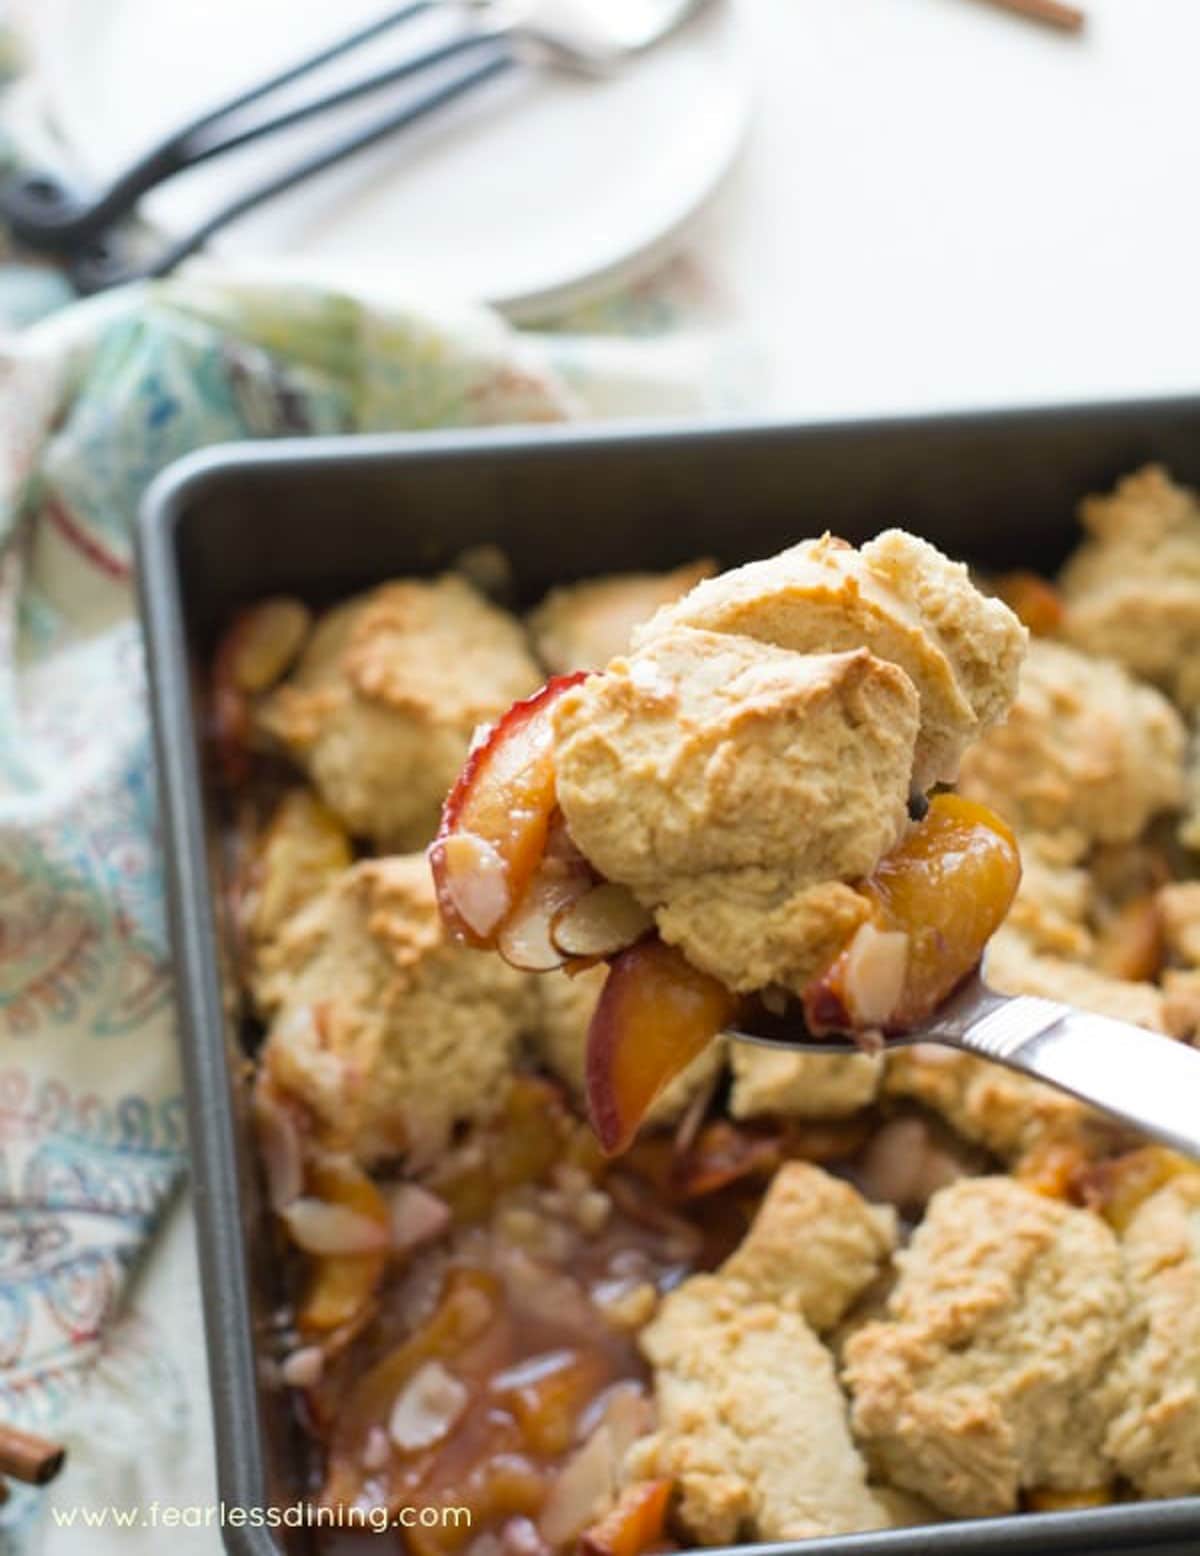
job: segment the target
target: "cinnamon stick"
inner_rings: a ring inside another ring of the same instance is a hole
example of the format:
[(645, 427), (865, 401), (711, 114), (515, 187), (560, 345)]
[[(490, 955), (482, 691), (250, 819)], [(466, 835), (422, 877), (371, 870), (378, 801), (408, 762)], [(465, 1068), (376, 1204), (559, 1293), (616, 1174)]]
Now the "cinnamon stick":
[(0, 1424), (0, 1475), (11, 1477), (33, 1485), (44, 1485), (54, 1478), (62, 1468), (66, 1455), (65, 1448), (60, 1444), (40, 1436), (11, 1426)]
[(991, 3), (1049, 25), (1070, 31), (1080, 31), (1085, 23), (1085, 13), (1078, 7), (1063, 0), (990, 0)]

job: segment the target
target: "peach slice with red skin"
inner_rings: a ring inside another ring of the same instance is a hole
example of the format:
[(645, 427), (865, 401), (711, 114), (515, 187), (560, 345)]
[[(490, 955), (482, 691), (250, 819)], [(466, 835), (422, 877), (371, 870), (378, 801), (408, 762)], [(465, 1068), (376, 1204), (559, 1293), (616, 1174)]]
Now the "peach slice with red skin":
[(452, 936), (461, 943), (480, 948), (493, 948), (503, 924), (519, 906), (543, 859), (556, 802), (552, 710), (559, 697), (586, 677), (584, 672), (553, 678), (532, 696), (514, 704), (472, 750), (445, 803), (439, 832), (429, 854), (441, 914)]
[(690, 965), (678, 950), (651, 936), (616, 955), (590, 1024), (587, 1043), (586, 1084), (589, 1115), (603, 1150), (614, 1155), (627, 1147), (657, 1096), (727, 1025), (736, 1007), (736, 997), (720, 982)]
[(903, 975), (889, 1013), (862, 1021), (863, 992), (854, 984), (854, 942), (843, 950), (826, 971), (808, 985), (803, 998), (806, 1025), (813, 1036), (877, 1026), (886, 1033), (899, 1034), (924, 1021), (977, 966), (990, 939), (1007, 914), (1020, 883), (1021, 867), (1017, 843), (1008, 825), (987, 808), (953, 793), (935, 795), (925, 816), (858, 888), (874, 908), (870, 930), (880, 936), (903, 935), (907, 943)]

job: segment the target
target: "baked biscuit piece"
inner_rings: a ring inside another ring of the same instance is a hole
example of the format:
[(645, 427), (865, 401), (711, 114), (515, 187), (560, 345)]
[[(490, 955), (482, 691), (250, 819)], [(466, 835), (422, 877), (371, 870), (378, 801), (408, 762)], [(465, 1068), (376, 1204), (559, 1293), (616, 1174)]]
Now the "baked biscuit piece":
[(769, 1301), (799, 1312), (819, 1334), (833, 1328), (875, 1279), (897, 1245), (897, 1215), (890, 1206), (871, 1205), (852, 1186), (811, 1164), (795, 1161), (784, 1164), (776, 1174), (744, 1240), (719, 1270), (723, 1280), (743, 1286), (753, 1299)]
[(1088, 921), (1092, 903), (1093, 883), (1087, 870), (1076, 864), (1063, 862), (1043, 847), (1043, 834), (1033, 834), (1020, 840), (1022, 876), (1016, 897), (1005, 921), (1005, 928), (1020, 935), (1033, 952), (1085, 962), (1094, 951), (1094, 936)]
[(602, 668), (612, 659), (627, 652), (634, 629), (649, 620), (660, 607), (669, 604), (715, 572), (715, 563), (702, 559), (665, 573), (630, 573), (592, 579), (554, 589), (528, 617), (528, 628), (540, 661), (554, 674)]
[(1200, 506), (1193, 492), (1175, 485), (1161, 467), (1149, 466), (1122, 480), (1111, 495), (1088, 498), (1080, 507), (1081, 522), (1089, 537), (1065, 566), (1059, 582), (1067, 607), (1063, 630), (1066, 637), (1085, 652), (1110, 657), (1165, 689), (1180, 706), (1190, 711), (1200, 707)]
[(1165, 1030), (1176, 1038), (1196, 1045), (1200, 1037), (1200, 968), (1168, 969), (1163, 976), (1162, 988)]
[(679, 1519), (693, 1540), (708, 1545), (747, 1539), (794, 1539), (888, 1527), (920, 1520), (912, 1500), (874, 1493), (848, 1431), (845, 1403), (829, 1353), (812, 1331), (831, 1328), (876, 1278), (896, 1245), (896, 1218), (890, 1208), (871, 1206), (850, 1186), (810, 1164), (791, 1162), (780, 1168), (743, 1243), (715, 1275), (693, 1276), (667, 1298), (639, 1341), (654, 1370), (659, 1430), (635, 1446), (628, 1467), (638, 1477), (670, 1476), (680, 1485)]
[(627, 885), (656, 918), (661, 935), (697, 966), (738, 991), (778, 983), (798, 990), (845, 945), (870, 908), (846, 883), (870, 870), (904, 830), (918, 715), (917, 696), (903, 671), (862, 649), (843, 654), (801, 655), (743, 638), (680, 627), (656, 634), (639, 652), (566, 692), (554, 707), (558, 799), (573, 840), (602, 875)]
[(1096, 1215), (1038, 1195), (1006, 1177), (964, 1179), (936, 1194), (908, 1249), (897, 1256), (901, 1275), (887, 1302), (887, 1319), (864, 1326), (846, 1341), (844, 1377), (853, 1395), (852, 1421), (869, 1458), (889, 1482), (911, 1489), (948, 1513), (966, 1518), (1013, 1511), (1024, 1489), (1078, 1491), (1104, 1486), (1112, 1476), (1103, 1445), (1112, 1406), (1109, 1378), (1127, 1340), (1128, 1301), (1116, 1236)]
[(634, 1446), (626, 1465), (635, 1478), (671, 1477), (678, 1487), (677, 1519), (691, 1539), (703, 1545), (724, 1545), (739, 1540), (794, 1540), (888, 1527), (890, 1513), (868, 1487), (863, 1462), (850, 1437), (845, 1403), (830, 1355), (798, 1312), (771, 1302), (750, 1299), (745, 1288), (720, 1276), (692, 1277), (668, 1296), (639, 1341), (653, 1368), (658, 1430)]
[(1029, 995), (1058, 1000), (1091, 1012), (1159, 1031), (1165, 1029), (1161, 990), (1152, 983), (1114, 978), (1085, 965), (1055, 957), (1032, 954), (1025, 938), (1004, 924), (989, 943), (985, 961), (987, 980), (1000, 992), (1013, 995)]
[(846, 1117), (869, 1105), (877, 1095), (883, 1068), (882, 1055), (833, 1055), (790, 1052), (740, 1043), (732, 1045), (730, 1057), (733, 1084), (729, 1102), (729, 1114), (740, 1119), (768, 1116), (814, 1119)]
[(1143, 1496), (1155, 1498), (1192, 1495), (1200, 1491), (1200, 1173), (1189, 1172), (1169, 1182), (1141, 1205), (1125, 1232), (1122, 1246), (1135, 1323), (1135, 1340), (1120, 1360), (1115, 1383), (1123, 1403), (1109, 1430), (1105, 1446), (1121, 1473)]
[(425, 845), (436, 830), (441, 804), (464, 762), (474, 730), (538, 687), (543, 677), (530, 654), (520, 624), (455, 575), (429, 581), (406, 580), (389, 583), (330, 612), (318, 624), (293, 674), (265, 702), (258, 715), (261, 728), (303, 767), (327, 804), (351, 831), (385, 848), (408, 849)]
[(1076, 830), (1089, 842), (1127, 842), (1137, 837), (1154, 814), (1182, 804), (1184, 732), (1177, 714), (1159, 693), (1135, 681), (1117, 663), (1091, 658), (1064, 644), (1035, 638), (1021, 672), (1020, 689), (1006, 721), (979, 740), (963, 757), (958, 786), (961, 793), (998, 811), (1021, 833)]
[(1074, 1141), (1092, 1116), (1083, 1104), (1057, 1089), (983, 1059), (934, 1045), (917, 1045), (893, 1050), (887, 1055), (882, 1087), (883, 1096), (917, 1102), (943, 1118), (961, 1137), (984, 1148), (1005, 1161), (1015, 1163), (1034, 1148), (1052, 1140)]
[(953, 780), (964, 748), (1004, 713), (1014, 693), (1027, 634), (1007, 606), (976, 591), (964, 566), (950, 561), (926, 542), (898, 530), (888, 530), (858, 550), (828, 535), (801, 543), (776, 556), (735, 569), (699, 585), (675, 605), (667, 607), (634, 635), (635, 648), (681, 625), (749, 637), (801, 653), (826, 653), (866, 646), (874, 654), (903, 668), (920, 696), (920, 725), (913, 774), (914, 787), (923, 791), (935, 782)]
[[(540, 1000), (540, 1016), (534, 1032), (534, 1048), (548, 1069), (561, 1080), (579, 1102), (585, 1097), (586, 1043), (589, 1023), (609, 972), (606, 967), (596, 967), (571, 976), (557, 971), (538, 976), (535, 986)], [(668, 1125), (679, 1119), (694, 1098), (713, 1084), (725, 1064), (725, 1043), (719, 1039), (706, 1047), (680, 1074), (672, 1078), (645, 1118), (648, 1127)]]
[(531, 1025), (533, 998), (530, 979), (500, 960), (448, 944), (437, 909), (427, 861), (420, 855), (362, 862), (346, 872), (287, 923), (264, 956), (258, 993), (272, 1021), (261, 1064), (280, 1090), (307, 1105), (322, 1143), (367, 1163), (404, 1152), (425, 1163), (446, 1145), (454, 1123), (489, 1117), (503, 1102), (520, 1034)]

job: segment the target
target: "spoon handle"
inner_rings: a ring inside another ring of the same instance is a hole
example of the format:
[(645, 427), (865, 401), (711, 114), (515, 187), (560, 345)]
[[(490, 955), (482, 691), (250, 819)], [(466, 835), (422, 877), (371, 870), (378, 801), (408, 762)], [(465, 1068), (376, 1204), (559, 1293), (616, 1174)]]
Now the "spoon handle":
[(1122, 1021), (1087, 1013), (1052, 1001), (1028, 996), (1007, 998), (980, 986), (969, 1007), (960, 1007), (951, 1031), (934, 1023), (925, 1038), (950, 1044), (1048, 1082), (1187, 1155), (1200, 1159), (1200, 1052), (1185, 1044)]

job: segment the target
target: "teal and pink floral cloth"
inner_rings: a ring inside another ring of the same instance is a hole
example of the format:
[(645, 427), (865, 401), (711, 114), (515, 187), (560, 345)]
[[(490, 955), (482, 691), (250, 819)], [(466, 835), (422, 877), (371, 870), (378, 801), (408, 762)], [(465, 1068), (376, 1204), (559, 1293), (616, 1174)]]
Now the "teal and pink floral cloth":
[[(94, 1381), (130, 1275), (153, 1250), (155, 1231), (187, 1164), (141, 634), (135, 617), (131, 525), (146, 483), (174, 459), (204, 445), (249, 438), (554, 421), (586, 414), (698, 413), (714, 405), (712, 385), (724, 382), (713, 338), (670, 329), (698, 298), (686, 265), (585, 317), (535, 334), (517, 334), (489, 313), (378, 305), (327, 289), (231, 277), (212, 265), (173, 280), (77, 303), (59, 274), (0, 250), (0, 1420), (55, 1432), (68, 1423), (81, 1390)], [(0, 1548), (23, 1549), (42, 1515), (37, 1494), (19, 1493), (0, 1512)], [(168, 1452), (151, 1379), (134, 1413), (148, 1423), (137, 1453)], [(107, 1548), (100, 1535), (79, 1535), (74, 1550)], [(172, 1313), (154, 1315), (160, 1332), (170, 1335)]]

